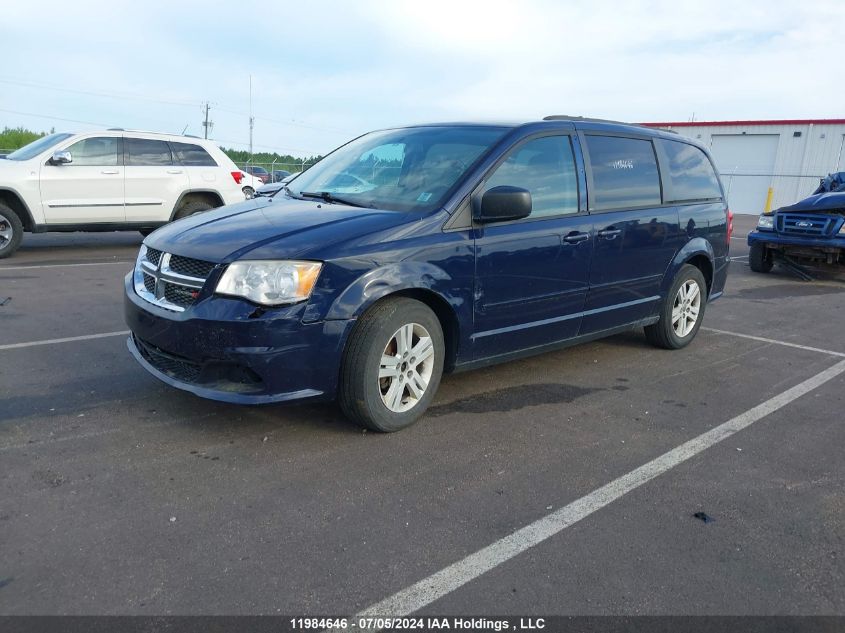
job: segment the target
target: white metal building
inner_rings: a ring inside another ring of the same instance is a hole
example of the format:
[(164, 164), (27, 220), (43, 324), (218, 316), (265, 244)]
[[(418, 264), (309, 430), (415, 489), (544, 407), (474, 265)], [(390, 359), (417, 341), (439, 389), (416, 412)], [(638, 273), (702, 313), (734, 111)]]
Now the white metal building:
[(730, 207), (736, 213), (758, 214), (764, 209), (769, 187), (773, 188), (773, 209), (793, 203), (811, 194), (818, 185), (819, 179), (832, 172), (845, 171), (845, 156), (842, 149), (845, 144), (845, 119), (819, 119), (815, 120), (767, 120), (702, 122), (668, 122), (648, 123), (644, 125), (669, 129), (698, 141), (710, 149), (727, 191)]

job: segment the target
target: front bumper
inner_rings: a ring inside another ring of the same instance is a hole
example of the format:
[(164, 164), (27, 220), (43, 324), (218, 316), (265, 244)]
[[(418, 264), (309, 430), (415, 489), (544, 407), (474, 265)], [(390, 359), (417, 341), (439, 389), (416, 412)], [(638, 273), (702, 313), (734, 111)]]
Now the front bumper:
[(182, 313), (169, 312), (142, 299), (135, 293), (131, 273), (125, 280), (124, 310), (127, 323), (132, 333), (127, 343), (130, 352), (145, 369), (159, 380), (202, 397), (231, 403), (260, 404), (302, 399), (334, 399), (336, 391), (343, 346), (354, 320), (338, 320), (302, 323), (305, 304), (263, 310), (245, 301), (213, 296), (205, 298)]
[(788, 255), (806, 258), (829, 259), (835, 260), (845, 252), (845, 236), (821, 237), (810, 237), (788, 236), (772, 231), (762, 231), (756, 230), (749, 233), (747, 237), (747, 242), (749, 246), (756, 243), (764, 245), (768, 249), (782, 252)]

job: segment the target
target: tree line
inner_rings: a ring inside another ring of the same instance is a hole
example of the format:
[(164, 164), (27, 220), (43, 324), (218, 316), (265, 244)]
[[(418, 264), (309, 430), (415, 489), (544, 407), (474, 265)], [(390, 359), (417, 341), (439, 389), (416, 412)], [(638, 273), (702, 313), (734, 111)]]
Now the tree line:
[[(314, 163), (322, 157), (314, 156), (306, 158), (283, 154), (263, 152), (253, 154), (251, 161), (249, 151), (220, 147), (237, 165), (242, 166), (249, 162), (253, 164), (268, 165), (277, 164), (279, 168), (289, 171), (298, 171), (303, 165), (308, 166)], [(26, 145), (48, 134), (56, 132), (54, 127), (49, 131), (36, 132), (22, 127), (5, 127), (0, 133), (0, 150), (10, 152)]]

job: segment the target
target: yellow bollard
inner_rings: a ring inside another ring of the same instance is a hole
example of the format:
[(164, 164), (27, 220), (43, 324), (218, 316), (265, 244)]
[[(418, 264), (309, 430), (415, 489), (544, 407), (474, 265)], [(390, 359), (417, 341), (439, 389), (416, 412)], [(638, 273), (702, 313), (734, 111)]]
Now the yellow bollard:
[(769, 213), (771, 210), (773, 198), (773, 188), (769, 186), (765, 206), (764, 213)]

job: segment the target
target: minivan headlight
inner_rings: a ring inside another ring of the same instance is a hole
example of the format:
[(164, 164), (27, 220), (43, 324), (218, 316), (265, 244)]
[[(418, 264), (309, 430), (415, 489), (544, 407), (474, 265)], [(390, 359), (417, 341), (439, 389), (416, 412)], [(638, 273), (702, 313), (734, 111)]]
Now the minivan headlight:
[(759, 229), (768, 230), (772, 230), (774, 227), (774, 215), (761, 215), (758, 220), (757, 227)]
[(323, 264), (317, 262), (299, 261), (280, 261), (257, 260), (253, 261), (237, 261), (230, 264), (218, 283), (216, 289), (217, 294), (241, 297), (263, 305), (278, 305), (297, 302), (308, 299), (319, 275)]

